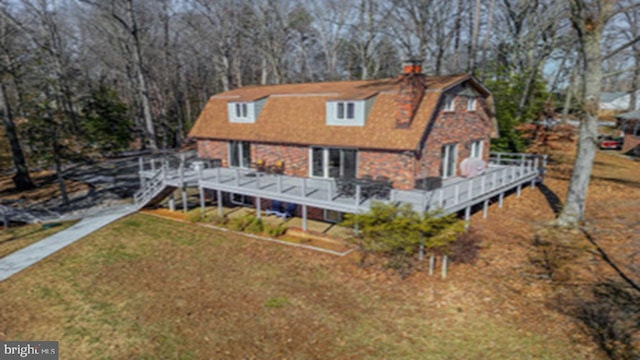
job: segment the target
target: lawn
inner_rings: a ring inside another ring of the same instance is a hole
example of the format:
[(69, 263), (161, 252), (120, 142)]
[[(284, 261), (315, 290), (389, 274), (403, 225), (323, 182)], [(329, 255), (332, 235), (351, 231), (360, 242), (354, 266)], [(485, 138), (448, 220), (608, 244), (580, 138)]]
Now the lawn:
[(0, 259), (31, 244), (47, 237), (65, 229), (76, 223), (78, 221), (66, 221), (55, 227), (45, 228), (40, 224), (34, 224), (16, 227), (11, 227), (7, 229), (0, 228)]
[(496, 309), (490, 292), (481, 297), (465, 297), (465, 283), (457, 283), (455, 277), (446, 281), (421, 277), (408, 281), (357, 267), (352, 260), (274, 244), (142, 214), (136, 214), (112, 224), (0, 284), (0, 339), (42, 339), (59, 341), (63, 359), (202, 359), (225, 358), (267, 359), (274, 358), (303, 359), (476, 359), (502, 358), (525, 359), (575, 359), (577, 350), (567, 337), (558, 337), (546, 332), (544, 326), (526, 324), (511, 308)]

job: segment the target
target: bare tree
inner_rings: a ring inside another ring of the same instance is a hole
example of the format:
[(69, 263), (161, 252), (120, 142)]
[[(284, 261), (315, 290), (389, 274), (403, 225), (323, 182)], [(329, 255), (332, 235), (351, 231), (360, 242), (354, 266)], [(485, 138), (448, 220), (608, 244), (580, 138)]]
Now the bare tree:
[[(583, 68), (582, 91), (582, 109), (583, 113), (578, 132), (577, 156), (575, 160), (566, 201), (556, 223), (562, 226), (576, 227), (584, 218), (586, 196), (596, 151), (598, 113), (602, 80), (602, 63), (603, 59), (612, 55), (603, 55), (601, 49), (601, 40), (606, 25), (617, 13), (628, 9), (617, 5), (615, 0), (570, 0), (570, 18), (577, 35), (577, 40)], [(611, 52), (618, 52), (634, 43), (627, 42)], [(640, 6), (640, 4), (631, 4), (631, 8)], [(636, 41), (640, 39), (631, 39)]]

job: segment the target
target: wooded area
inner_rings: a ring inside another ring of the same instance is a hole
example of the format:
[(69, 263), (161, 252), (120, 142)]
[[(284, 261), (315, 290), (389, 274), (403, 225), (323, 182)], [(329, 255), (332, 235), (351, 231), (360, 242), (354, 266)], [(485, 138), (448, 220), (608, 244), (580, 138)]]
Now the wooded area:
[[(606, 90), (637, 90), (640, 80), (640, 45), (638, 39), (640, 12), (637, 0), (607, 1), (568, 0), (560, 1), (477, 0), (473, 1), (397, 0), (309, 0), (305, 1), (169, 0), (1, 0), (0, 5), (0, 94), (6, 135), (10, 143), (18, 188), (31, 187), (26, 166), (54, 166), (59, 173), (65, 162), (133, 148), (170, 148), (182, 145), (194, 119), (212, 94), (245, 85), (355, 79), (372, 79), (396, 76), (404, 59), (422, 59), (426, 74), (433, 75), (472, 72), (494, 91), (502, 138), (494, 143), (501, 149), (522, 150), (512, 126), (539, 118), (546, 102), (567, 114), (571, 111), (581, 116), (586, 80), (585, 75), (592, 69), (585, 60), (584, 29), (596, 23), (602, 48), (597, 60), (602, 63), (602, 84)], [(600, 17), (599, 8), (609, 12)]]

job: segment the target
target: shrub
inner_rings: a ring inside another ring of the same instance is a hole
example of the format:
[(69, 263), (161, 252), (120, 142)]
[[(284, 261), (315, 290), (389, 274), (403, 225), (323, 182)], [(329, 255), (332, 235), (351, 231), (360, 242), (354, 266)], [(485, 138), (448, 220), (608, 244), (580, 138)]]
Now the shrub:
[(412, 210), (411, 206), (407, 204), (401, 205), (392, 204), (374, 203), (368, 213), (360, 214), (349, 214), (345, 216), (344, 226), (354, 227), (358, 226), (359, 234), (350, 240), (359, 246), (365, 255), (361, 259), (362, 265), (368, 253), (378, 253), (388, 258), (385, 267), (397, 270), (403, 277), (409, 274), (416, 264), (415, 255), (422, 243), (426, 251), (447, 253), (447, 245), (456, 240), (464, 230), (463, 223), (453, 216), (444, 216), (440, 213), (432, 212), (421, 215)]
[(258, 234), (262, 232), (264, 228), (264, 225), (262, 219), (254, 217), (254, 219), (248, 224), (244, 230), (249, 233)]
[(280, 224), (278, 225), (268, 225), (265, 227), (265, 231), (268, 236), (273, 237), (277, 237), (284, 234), (286, 232), (287, 228), (284, 224)]
[(255, 216), (247, 214), (239, 217), (230, 219), (228, 223), (228, 227), (232, 230), (237, 231), (242, 231), (246, 229), (256, 218)]

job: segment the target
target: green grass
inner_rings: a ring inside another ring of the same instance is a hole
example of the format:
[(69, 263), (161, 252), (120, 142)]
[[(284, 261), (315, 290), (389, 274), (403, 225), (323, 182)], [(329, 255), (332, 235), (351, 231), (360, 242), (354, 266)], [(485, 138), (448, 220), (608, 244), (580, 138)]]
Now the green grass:
[(455, 282), (433, 282), (428, 290), (398, 279), (376, 280), (364, 276), (356, 266), (340, 258), (249, 239), (241, 236), (136, 213), (100, 230), (0, 284), (0, 337), (14, 340), (44, 338), (59, 341), (65, 359), (156, 359), (266, 358), (328, 359), (575, 359), (574, 345), (567, 338), (548, 335), (545, 328), (519, 323), (518, 315), (495, 316), (492, 304), (462, 305)]

